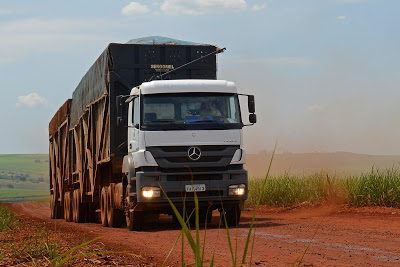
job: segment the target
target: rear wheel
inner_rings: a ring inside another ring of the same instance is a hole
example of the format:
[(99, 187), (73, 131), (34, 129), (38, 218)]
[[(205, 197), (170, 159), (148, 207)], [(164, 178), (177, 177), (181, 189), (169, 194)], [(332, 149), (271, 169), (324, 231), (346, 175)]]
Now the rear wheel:
[(73, 217), (72, 216), (72, 204), (71, 193), (70, 191), (66, 191), (64, 195), (64, 219), (68, 222), (72, 221)]
[(50, 203), (51, 218), (54, 219), (58, 219), (62, 218), (62, 209), (58, 202), (57, 202), (56, 198), (54, 194), (51, 194)]
[(107, 221), (109, 226), (112, 227), (120, 227), (122, 223), (121, 221), (121, 217), (123, 217), (123, 211), (120, 210), (115, 208), (114, 201), (115, 193), (113, 189), (114, 188), (110, 186), (108, 189), (107, 196), (107, 209), (106, 207), (107, 213)]
[(85, 206), (83, 202), (82, 204), (81, 198), (81, 194), (80, 189), (75, 189), (73, 193), (73, 220), (74, 222), (79, 223), (85, 222)]
[(100, 203), (101, 215), (101, 222), (104, 227), (108, 226), (107, 213), (107, 195), (108, 187), (103, 187), (101, 191)]

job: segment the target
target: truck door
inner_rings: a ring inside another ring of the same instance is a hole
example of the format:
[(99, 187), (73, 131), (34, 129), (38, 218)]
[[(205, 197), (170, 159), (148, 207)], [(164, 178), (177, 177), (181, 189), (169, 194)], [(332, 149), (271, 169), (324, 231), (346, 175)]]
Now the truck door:
[(130, 104), (130, 110), (128, 134), (128, 151), (131, 152), (135, 152), (139, 150), (139, 134), (140, 114), (140, 104), (139, 97), (136, 97)]

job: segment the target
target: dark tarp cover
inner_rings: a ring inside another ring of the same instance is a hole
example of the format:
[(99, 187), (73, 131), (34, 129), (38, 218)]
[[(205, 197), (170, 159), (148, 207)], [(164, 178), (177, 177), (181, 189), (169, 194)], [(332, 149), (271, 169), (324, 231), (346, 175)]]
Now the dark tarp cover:
[(106, 75), (108, 71), (108, 46), (95, 62), (81, 80), (75, 91), (73, 93), (72, 97), (71, 110), (70, 125), (73, 127), (78, 121), (80, 116), (85, 112), (86, 106), (102, 96), (103, 94), (107, 92), (107, 79)]
[[(198, 44), (159, 36), (154, 36), (134, 39), (125, 44), (110, 43), (84, 76), (73, 93), (71, 106), (70, 125), (73, 128), (78, 122), (80, 117), (89, 105), (101, 97), (105, 93), (113, 94), (110, 104), (115, 105), (115, 94), (129, 94), (132, 88), (148, 80), (155, 74), (157, 66), (172, 66), (175, 68), (207, 54), (211, 52), (216, 51), (217, 47), (213, 45)], [(216, 79), (216, 57), (211, 57), (204, 60), (200, 61), (172, 74), (168, 79)], [(112, 72), (120, 78), (120, 84), (123, 84), (122, 88), (114, 92), (116, 88), (116, 83), (110, 84), (112, 77), (108, 77)]]
[(149, 45), (156, 44), (165, 44), (184, 45), (209, 45), (207, 44), (203, 44), (192, 42), (179, 40), (166, 37), (158, 36), (148, 36), (150, 37), (145, 37), (141, 38), (133, 39), (127, 42), (126, 44), (145, 44)]

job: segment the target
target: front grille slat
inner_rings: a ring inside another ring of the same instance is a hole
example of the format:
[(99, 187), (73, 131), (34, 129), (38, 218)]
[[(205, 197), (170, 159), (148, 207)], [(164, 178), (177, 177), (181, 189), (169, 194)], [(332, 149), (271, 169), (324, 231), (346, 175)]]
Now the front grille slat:
[[(192, 198), (194, 197), (194, 193), (192, 192), (168, 192), (167, 194), (168, 198)], [(221, 190), (215, 190), (213, 191), (208, 191), (200, 192), (196, 192), (197, 197), (202, 198), (200, 197), (217, 196), (223, 196), (223, 191)]]
[(167, 177), (167, 181), (193, 181), (212, 180), (222, 180), (223, 176), (222, 174), (193, 174), (191, 175), (168, 175)]
[(192, 146), (174, 146), (152, 147), (148, 147), (147, 150), (151, 152), (156, 161), (161, 168), (168, 168), (191, 167), (202, 167), (207, 166), (203, 164), (210, 163), (212, 167), (219, 167), (228, 166), (235, 152), (240, 146), (234, 145), (224, 145), (206, 145), (204, 146), (197, 146), (201, 151), (201, 156), (197, 161), (191, 160), (188, 156), (188, 149)]

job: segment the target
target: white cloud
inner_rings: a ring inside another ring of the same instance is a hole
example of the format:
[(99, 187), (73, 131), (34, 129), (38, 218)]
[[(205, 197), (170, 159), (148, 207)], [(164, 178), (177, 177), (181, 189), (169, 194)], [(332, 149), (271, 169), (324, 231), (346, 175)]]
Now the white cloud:
[(121, 14), (127, 16), (138, 15), (145, 14), (149, 12), (149, 8), (145, 5), (143, 5), (137, 2), (131, 2), (126, 6), (122, 8)]
[(315, 104), (314, 105), (308, 106), (306, 109), (311, 112), (316, 113), (320, 113), (325, 111), (325, 107), (321, 105)]
[(252, 59), (238, 60), (239, 62), (244, 63), (254, 63), (271, 65), (290, 66), (306, 66), (318, 64), (318, 61), (302, 57), (280, 57), (278, 58), (262, 58)]
[(165, 0), (161, 6), (161, 10), (166, 14), (171, 15), (178, 15), (182, 14), (191, 15), (202, 15), (211, 13), (216, 14), (220, 14), (228, 12), (238, 12), (246, 9), (247, 5), (245, 0), (194, 0), (190, 1), (184, 0)]
[(344, 15), (340, 16), (335, 17), (339, 20), (345, 20), (346, 18), (346, 16), (342, 16)]
[(84, 46), (89, 44), (104, 42), (110, 37), (100, 33), (96, 34), (97, 29), (110, 27), (110, 25), (103, 21), (54, 19), (56, 20), (30, 19), (24, 19), (22, 20), (17, 20), (5, 23), (0, 23), (0, 34), (1, 38), (0, 47), (0, 64), (5, 64), (14, 62), (19, 60), (31, 53), (61, 51), (68, 49), (74, 46)]
[(337, 0), (337, 2), (342, 3), (346, 3), (344, 4), (351, 3), (349, 4), (354, 3), (363, 3), (370, 2), (373, 0)]
[(18, 96), (17, 100), (16, 107), (22, 107), (26, 106), (31, 108), (36, 107), (40, 105), (49, 106), (49, 107), (53, 106), (48, 102), (48, 100), (40, 96), (36, 93), (31, 93), (25, 96)]
[(17, 13), (17, 10), (13, 9), (0, 9), (0, 15), (9, 15)]
[(267, 6), (267, 5), (265, 2), (264, 4), (260, 4), (259, 6), (259, 4), (255, 4), (252, 8), (253, 11), (258, 11), (266, 8)]

